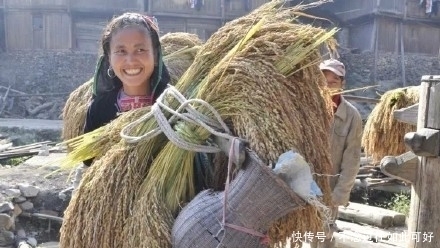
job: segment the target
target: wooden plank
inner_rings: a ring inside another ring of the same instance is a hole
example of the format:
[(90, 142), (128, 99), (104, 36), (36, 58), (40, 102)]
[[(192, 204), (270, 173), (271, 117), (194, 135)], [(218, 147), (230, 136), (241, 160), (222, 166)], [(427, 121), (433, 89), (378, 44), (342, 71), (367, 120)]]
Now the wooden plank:
[(171, 15), (178, 14), (185, 14), (190, 15), (187, 17), (205, 16), (216, 17), (220, 19), (221, 17), (221, 1), (203, 1), (204, 3), (200, 10), (194, 8), (185, 0), (175, 1), (177, 0), (167, 0), (155, 1), (149, 0), (153, 2), (150, 11), (153, 15), (157, 16), (159, 12), (167, 13)]
[(336, 2), (329, 5), (328, 6), (329, 10), (333, 11), (342, 21), (348, 21), (354, 19), (373, 13), (375, 8), (374, 9), (376, 0), (352, 0), (348, 1), (333, 1)]
[(55, 143), (52, 141), (41, 141), (43, 142), (38, 142), (30, 144), (19, 146), (12, 147), (11, 149), (17, 150), (21, 149), (25, 149), (34, 148), (35, 146), (51, 144)]
[(404, 6), (403, 10), (404, 12), (404, 18), (403, 16), (404, 20), (407, 18), (408, 5), (408, 1), (406, 0), (404, 0), (404, 4), (403, 2)]
[(411, 192), (411, 188), (412, 187), (399, 184), (390, 184), (386, 185), (373, 185), (369, 187), (369, 189), (373, 189), (377, 191), (382, 191), (391, 193), (395, 193), (399, 194), (404, 193), (409, 193)]
[(66, 13), (49, 13), (44, 16), (45, 23), (44, 32), (45, 49), (55, 49), (64, 49), (63, 50), (71, 48), (71, 21), (70, 16)]
[(357, 223), (362, 223), (371, 225), (383, 228), (387, 228), (392, 226), (393, 224), (393, 217), (387, 214), (383, 214), (375, 212), (365, 211), (361, 212), (355, 209), (347, 208), (343, 207), (339, 207), (339, 219), (345, 220)]
[(343, 97), (347, 100), (357, 102), (363, 102), (370, 103), (374, 103), (374, 104), (379, 102), (381, 100), (379, 99), (371, 98), (358, 96), (350, 95), (343, 95)]
[(413, 125), (417, 125), (417, 121), (418, 115), (419, 105), (417, 104), (411, 106), (397, 110), (396, 109), (393, 113), (394, 120), (395, 119), (401, 122)]
[(69, 0), (14, 0), (12, 1), (8, 1), (8, 8), (35, 8), (39, 7), (52, 8), (59, 7), (57, 6), (65, 7), (69, 4)]
[(7, 3), (7, 7), (10, 8), (26, 7), (30, 7), (32, 5), (31, 0), (14, 0), (12, 1), (8, 1)]
[[(138, 5), (138, 0), (123, 0), (125, 1), (117, 0), (96, 0), (92, 1), (88, 0), (76, 0), (74, 1), (70, 1), (71, 9), (74, 10), (80, 10), (94, 12), (92, 11), (103, 12), (109, 12), (116, 13), (122, 11), (128, 11), (133, 10), (131, 11), (139, 10)], [(156, 2), (163, 2), (161, 1), (153, 1)], [(149, 0), (152, 1), (154, 0)]]
[[(440, 200), (440, 188), (435, 186), (440, 180), (440, 168), (439, 170), (440, 161), (439, 157), (421, 157), (421, 164), (418, 168), (416, 180), (412, 188), (410, 217), (409, 220), (409, 233), (432, 234), (433, 238), (428, 242), (419, 242), (415, 239), (410, 239), (408, 247), (417, 248), (435, 248), (440, 247), (440, 214), (440, 204), (438, 204)], [(440, 97), (440, 76), (422, 76), (421, 89), (419, 101), (418, 130), (424, 128), (440, 129)]]
[(386, 231), (384, 230), (386, 229), (380, 229), (376, 227), (366, 225), (343, 221), (341, 220), (337, 220), (336, 223), (338, 228), (342, 230), (342, 234), (344, 232), (351, 231), (365, 236), (369, 240), (381, 241), (379, 240), (389, 240), (390, 238), (390, 232)]
[[(202, 22), (205, 20), (217, 20), (221, 21), (221, 15), (210, 15), (202, 13), (195, 15), (191, 13), (182, 13), (162, 11), (156, 11), (153, 13), (159, 20), (159, 17), (167, 17), (171, 18), (175, 17), (188, 18), (203, 19), (201, 20)], [(227, 19), (228, 22), (231, 19)], [(159, 24), (160, 26), (160, 21)]]
[(415, 154), (419, 156), (432, 157), (436, 157), (440, 156), (440, 130), (433, 129), (429, 128), (423, 128), (418, 130), (415, 132), (410, 132), (404, 135), (404, 139), (405, 145), (412, 150)]
[(61, 223), (63, 222), (63, 218), (61, 217), (51, 215), (40, 213), (30, 213), (24, 212), (20, 215), (27, 217), (34, 217), (42, 219), (53, 220)]
[(406, 218), (404, 214), (391, 210), (379, 207), (371, 206), (363, 204), (358, 203), (350, 202), (348, 206), (346, 207), (339, 207), (339, 209), (343, 208), (344, 210), (348, 209), (362, 213), (370, 212), (370, 213), (387, 216), (391, 216), (393, 220), (392, 225), (395, 226), (405, 226)]
[(380, 1), (379, 7), (378, 5), (379, 11), (379, 12), (388, 13), (395, 14), (393, 15), (403, 16), (404, 12), (403, 0), (398, 0), (398, 2), (397, 4), (395, 0), (388, 0), (386, 1)]
[(35, 49), (43, 49), (45, 48), (45, 44), (44, 29), (46, 25), (43, 14), (39, 14), (35, 13), (36, 14), (32, 14), (33, 35), (32, 38), (32, 48)]
[(5, 27), (5, 31), (7, 39), (6, 42), (7, 50), (11, 50), (30, 49), (32, 48), (32, 38), (33, 34), (32, 25), (32, 17), (30, 11), (28, 12), (21, 11), (17, 12), (5, 12), (5, 19), (7, 26)]
[(366, 236), (357, 234), (349, 231), (345, 232), (333, 234), (336, 242), (336, 248), (360, 248), (358, 247), (367, 248), (395, 248), (395, 246), (382, 243), (375, 243), (371, 241), (368, 240)]
[[(438, 45), (440, 41), (439, 29), (435, 26), (423, 23), (420, 21), (413, 21), (411, 22), (406, 22), (404, 27), (405, 27), (404, 35), (405, 51), (407, 54), (413, 53), (426, 54), (432, 56), (438, 55)], [(428, 40), (423, 39), (419, 39), (416, 37), (428, 37), (428, 36), (432, 38)], [(425, 18), (425, 20), (432, 20), (432, 18)]]
[(363, 190), (367, 191), (373, 189), (378, 191), (382, 191), (394, 193), (399, 193), (406, 192), (410, 193), (411, 192), (411, 188), (412, 187), (403, 185), (397, 182), (393, 182), (378, 184), (372, 184), (368, 182), (368, 178), (359, 179), (356, 179), (355, 182), (354, 187), (358, 190)]
[(398, 23), (394, 20), (396, 19), (386, 18), (378, 18), (378, 22), (377, 26), (378, 28), (378, 32), (377, 36), (378, 38), (378, 47), (379, 51), (384, 52), (388, 52), (393, 53), (395, 50), (395, 37), (389, 34), (395, 34), (398, 29)]
[(16, 158), (30, 156), (36, 155), (40, 152), (34, 151), (32, 152), (23, 152), (15, 154), (11, 154), (3, 155), (0, 154), (0, 160)]
[(412, 151), (405, 153), (398, 156), (387, 156), (382, 159), (380, 165), (381, 170), (385, 175), (401, 180), (411, 183), (414, 183), (416, 179), (417, 168), (419, 164), (419, 159)]

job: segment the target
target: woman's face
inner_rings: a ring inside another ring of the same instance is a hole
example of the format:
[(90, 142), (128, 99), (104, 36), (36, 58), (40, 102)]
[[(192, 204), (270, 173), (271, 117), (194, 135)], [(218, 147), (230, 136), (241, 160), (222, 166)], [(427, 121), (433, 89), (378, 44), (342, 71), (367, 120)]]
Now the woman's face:
[(324, 70), (323, 72), (327, 82), (327, 86), (330, 88), (335, 89), (341, 89), (343, 85), (343, 82), (340, 76), (339, 76), (333, 72), (328, 70)]
[(150, 94), (149, 82), (154, 70), (155, 63), (154, 58), (154, 51), (151, 37), (145, 28), (133, 26), (135, 27), (127, 27), (116, 32), (112, 37), (110, 43), (110, 52), (109, 56), (110, 60), (110, 64), (114, 71), (116, 76), (122, 81), (125, 93), (131, 95)]

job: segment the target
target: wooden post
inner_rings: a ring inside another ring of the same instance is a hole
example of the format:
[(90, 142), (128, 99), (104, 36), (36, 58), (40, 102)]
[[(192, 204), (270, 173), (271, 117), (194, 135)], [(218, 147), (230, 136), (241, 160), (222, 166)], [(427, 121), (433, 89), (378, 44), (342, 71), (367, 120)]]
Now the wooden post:
[(137, 3), (137, 9), (141, 11), (140, 12), (144, 13), (148, 13), (147, 6), (145, 6), (145, 1), (143, 0), (138, 0), (136, 1)]
[(225, 0), (221, 0), (221, 26), (224, 26), (226, 21), (226, 4)]
[[(412, 186), (411, 201), (411, 206), (409, 222), (409, 240), (408, 247), (415, 248), (435, 248), (440, 247), (440, 187), (437, 186), (440, 181), (440, 165), (438, 141), (433, 134), (440, 131), (440, 76), (424, 76), (422, 77), (417, 126), (418, 130), (417, 135), (413, 133), (407, 133), (405, 143), (410, 147), (417, 148), (412, 151), (417, 155), (424, 154), (430, 154), (421, 158), (421, 163), (417, 169), (416, 178), (415, 182)], [(426, 142), (431, 144), (429, 152), (420, 151), (423, 147), (427, 147)], [(427, 134), (427, 128), (432, 130)], [(433, 150), (432, 146), (438, 146)], [(411, 141), (411, 137), (416, 137), (412, 140)], [(436, 154), (431, 153), (435, 150)], [(422, 129), (424, 131), (419, 133)], [(426, 138), (419, 138), (424, 136)]]
[(373, 31), (374, 33), (374, 63), (373, 76), (373, 80), (374, 84), (377, 84), (377, 69), (378, 51), (379, 47), (378, 46), (378, 22), (377, 18), (379, 17), (374, 17)]
[(147, 2), (147, 6), (146, 6), (148, 10), (148, 13), (153, 16), (154, 15), (153, 12), (153, 2), (154, 1), (150, 0), (148, 1)]
[(405, 57), (404, 40), (404, 35), (403, 37), (404, 28), (402, 22), (402, 20), (399, 24), (400, 32), (400, 40), (401, 58), (401, 69), (402, 77), (403, 87), (406, 87), (406, 79), (405, 62)]

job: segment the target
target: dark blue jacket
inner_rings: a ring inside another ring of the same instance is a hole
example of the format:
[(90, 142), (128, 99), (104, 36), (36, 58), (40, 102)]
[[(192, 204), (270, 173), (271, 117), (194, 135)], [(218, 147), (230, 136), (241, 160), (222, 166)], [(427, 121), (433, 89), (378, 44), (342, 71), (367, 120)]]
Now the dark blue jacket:
[[(90, 132), (98, 128), (107, 124), (113, 120), (116, 119), (119, 112), (117, 101), (118, 92), (122, 86), (115, 86), (114, 88), (103, 93), (94, 96), (88, 110), (84, 129), (84, 133)], [(196, 192), (199, 192), (210, 187), (210, 183), (212, 176), (211, 155), (201, 153), (197, 153), (195, 158), (194, 167), (195, 182)], [(170, 80), (170, 77), (168, 71), (165, 66), (163, 66), (161, 80), (155, 88), (153, 95), (153, 99), (154, 101), (162, 94)], [(91, 166), (93, 159), (90, 159), (82, 162), (87, 166)]]

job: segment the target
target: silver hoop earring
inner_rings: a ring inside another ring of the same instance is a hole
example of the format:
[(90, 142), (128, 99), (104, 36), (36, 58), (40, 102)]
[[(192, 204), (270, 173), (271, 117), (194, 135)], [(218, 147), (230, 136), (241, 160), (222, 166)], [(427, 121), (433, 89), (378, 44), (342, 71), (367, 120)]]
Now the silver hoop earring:
[(110, 67), (107, 71), (107, 75), (111, 78), (115, 78), (116, 76), (112, 68)]

